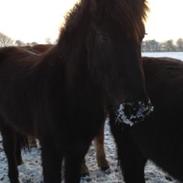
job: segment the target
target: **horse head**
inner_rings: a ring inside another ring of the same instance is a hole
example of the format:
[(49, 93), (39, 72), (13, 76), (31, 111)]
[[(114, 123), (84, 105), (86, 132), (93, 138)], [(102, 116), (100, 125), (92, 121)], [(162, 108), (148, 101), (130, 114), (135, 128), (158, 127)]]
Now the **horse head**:
[[(63, 50), (67, 50), (66, 45), (71, 44), (67, 53), (75, 57), (69, 60), (83, 60), (84, 57), (84, 64), (77, 64), (81, 66), (85, 64), (85, 68), (92, 79), (102, 90), (108, 105), (108, 104), (114, 108), (117, 120), (132, 125), (140, 120), (143, 120), (145, 116), (152, 111), (152, 106), (147, 94), (145, 87), (145, 82), (141, 59), (141, 43), (145, 33), (144, 22), (146, 15), (147, 8), (145, 0), (136, 0), (135, 2), (131, 0), (81, 0), (81, 2), (74, 7), (73, 11), (69, 14), (66, 24), (59, 41), (62, 46)], [(65, 45), (62, 43), (65, 41)]]

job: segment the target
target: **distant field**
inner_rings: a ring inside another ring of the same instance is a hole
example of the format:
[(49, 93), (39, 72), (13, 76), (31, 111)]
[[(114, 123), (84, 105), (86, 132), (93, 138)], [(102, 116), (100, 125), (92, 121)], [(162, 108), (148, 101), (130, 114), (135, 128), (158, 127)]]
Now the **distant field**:
[(170, 57), (182, 60), (183, 62), (183, 52), (146, 52), (142, 53), (143, 56), (156, 57)]

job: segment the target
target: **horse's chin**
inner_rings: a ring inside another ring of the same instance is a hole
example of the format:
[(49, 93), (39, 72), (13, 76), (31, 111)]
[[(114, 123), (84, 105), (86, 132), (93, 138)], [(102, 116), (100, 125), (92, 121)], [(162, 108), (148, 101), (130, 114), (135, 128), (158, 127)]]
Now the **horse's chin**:
[(152, 105), (150, 99), (147, 103), (141, 102), (141, 101), (133, 103), (126, 103), (120, 104), (118, 108), (115, 111), (115, 119), (116, 123), (121, 123), (131, 127), (135, 124), (140, 122), (144, 121), (145, 117), (147, 117), (152, 111), (153, 113), (154, 107)]

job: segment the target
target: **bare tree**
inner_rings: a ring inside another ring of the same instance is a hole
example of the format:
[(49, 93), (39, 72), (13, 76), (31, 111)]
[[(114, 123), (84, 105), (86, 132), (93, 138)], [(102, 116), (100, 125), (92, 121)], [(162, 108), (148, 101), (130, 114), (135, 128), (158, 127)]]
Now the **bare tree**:
[(177, 49), (177, 51), (183, 51), (183, 39), (181, 38), (179, 38), (176, 43)]
[(14, 42), (11, 38), (2, 33), (0, 33), (0, 47), (3, 47), (12, 46)]
[(52, 44), (52, 42), (50, 38), (46, 38), (45, 40), (46, 44)]
[(25, 43), (20, 40), (16, 40), (15, 43), (15, 45), (20, 46), (18, 47), (25, 46)]
[(31, 42), (30, 45), (33, 46), (37, 45), (39, 43), (35, 42)]
[(160, 49), (160, 45), (159, 42), (158, 42), (155, 40), (145, 40), (147, 41), (143, 41), (142, 46), (142, 50), (145, 51), (154, 52), (159, 50)]
[(174, 45), (173, 40), (168, 40), (166, 41), (162, 43), (161, 42), (162, 51), (169, 51), (167, 52), (172, 51), (176, 51), (176, 46)]
[(26, 43), (26, 46), (30, 46), (30, 47), (34, 46), (38, 44), (37, 42), (30, 42)]

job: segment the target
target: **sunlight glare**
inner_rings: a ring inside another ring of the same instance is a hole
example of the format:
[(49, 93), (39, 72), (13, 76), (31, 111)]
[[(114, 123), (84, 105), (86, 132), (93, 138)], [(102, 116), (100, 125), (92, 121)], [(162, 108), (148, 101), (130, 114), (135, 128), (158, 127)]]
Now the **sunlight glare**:
[[(64, 16), (68, 10), (72, 8), (77, 1), (78, 0), (33, 0), (29, 1), (23, 0), (0, 0), (1, 7), (0, 16), (0, 31), (15, 40), (20, 40), (26, 42), (45, 42), (46, 39), (49, 38), (53, 41), (57, 39), (61, 25), (64, 23)], [(146, 25), (146, 31), (148, 34), (144, 39), (155, 39), (161, 41), (171, 39), (183, 38), (183, 26), (182, 21), (183, 13), (182, 9), (183, 5), (183, 0), (147, 0), (149, 3), (150, 11), (148, 14)]]
[(1, 32), (17, 40), (21, 40), (27, 42), (34, 42), (32, 41), (40, 42), (44, 42), (46, 38), (51, 38), (51, 40), (55, 40), (58, 36), (59, 32), (61, 26), (64, 21), (64, 17), (67, 11), (73, 7), (77, 0), (33, 0), (29, 1), (21, 0), (0, 0), (1, 7), (0, 16), (0, 32)]

